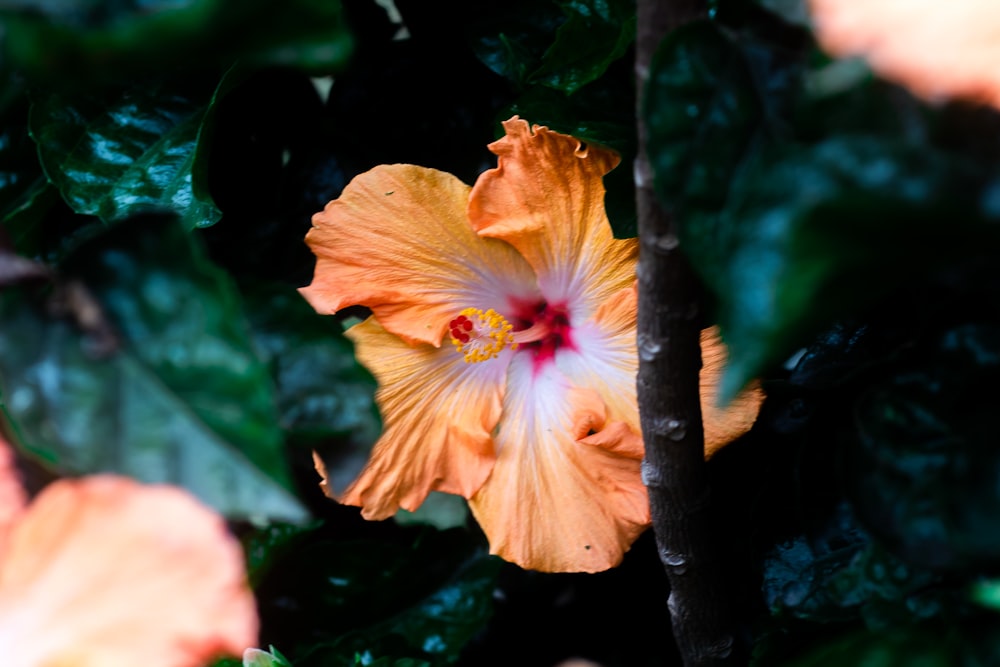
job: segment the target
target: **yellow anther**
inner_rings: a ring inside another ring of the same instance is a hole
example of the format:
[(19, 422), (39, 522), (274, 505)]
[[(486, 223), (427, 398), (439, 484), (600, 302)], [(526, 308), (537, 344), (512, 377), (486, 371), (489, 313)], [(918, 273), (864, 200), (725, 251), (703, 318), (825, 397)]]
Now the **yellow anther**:
[(462, 353), (465, 363), (476, 363), (496, 358), (503, 349), (509, 346), (513, 349), (517, 349), (517, 343), (513, 340), (512, 326), (504, 317), (492, 309), (484, 311), (477, 308), (465, 308), (449, 325), (452, 342), (458, 352)]

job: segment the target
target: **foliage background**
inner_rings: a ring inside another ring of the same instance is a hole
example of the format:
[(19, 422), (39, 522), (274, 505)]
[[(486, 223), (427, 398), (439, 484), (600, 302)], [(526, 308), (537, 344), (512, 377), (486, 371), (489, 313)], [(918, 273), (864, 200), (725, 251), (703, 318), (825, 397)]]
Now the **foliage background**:
[[(341, 481), (353, 476), (379, 431), (373, 379), (356, 363), (342, 324), (361, 312), (319, 318), (294, 291), (311, 278), (313, 261), (303, 241), (311, 217), (356, 174), (380, 163), (409, 162), (452, 172), (469, 183), (494, 162), (485, 147), (511, 114), (618, 149), (625, 160), (607, 179), (609, 215), (619, 237), (636, 232), (630, 163), (636, 152), (633, 77), (634, 4), (625, 0), (513, 0), (503, 3), (397, 0), (391, 11), (371, 0), (220, 1), (216, 0), (17, 0), (0, 9), (0, 389), (4, 426), (35, 489), (53, 476), (114, 470), (145, 480), (179, 483), (230, 517), (243, 540), (263, 620), (262, 645), (273, 644), (295, 665), (551, 665), (577, 655), (611, 667), (674, 664), (665, 582), (650, 534), (638, 540), (620, 568), (596, 576), (528, 573), (486, 556), (484, 540), (461, 506), (441, 497), (419, 514), (373, 525), (320, 497), (309, 452), (321, 450)], [(676, 30), (657, 53), (646, 110), (658, 193), (678, 217), (685, 247), (732, 352), (728, 391), (760, 376), (769, 395), (756, 428), (709, 462), (742, 641), (757, 665), (983, 665), (999, 663), (1000, 455), (994, 418), (1000, 365), (998, 248), (1000, 125), (995, 112), (960, 104), (928, 105), (873, 77), (861, 62), (832, 62), (815, 47), (803, 6), (793, 0), (716, 0), (706, 20)]]

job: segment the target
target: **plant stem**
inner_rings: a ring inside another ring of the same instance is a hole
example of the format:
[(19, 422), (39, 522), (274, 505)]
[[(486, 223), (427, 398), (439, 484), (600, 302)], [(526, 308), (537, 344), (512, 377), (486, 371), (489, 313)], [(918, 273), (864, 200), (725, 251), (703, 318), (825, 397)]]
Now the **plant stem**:
[(636, 59), (639, 147), (636, 166), (638, 225), (640, 244), (638, 324), (637, 341), (639, 360), (637, 391), (646, 454), (643, 463), (644, 479), (648, 489), (656, 541), (671, 587), (668, 603), (674, 636), (685, 667), (737, 664), (743, 660), (736, 647), (718, 548), (713, 530), (704, 455), (704, 440), (699, 393), (699, 372), (701, 367), (699, 283), (678, 246), (677, 230), (671, 213), (659, 205), (653, 190), (653, 176), (646, 152), (646, 130), (641, 110), (652, 54), (669, 31), (705, 13), (705, 0), (638, 0), (638, 27)]

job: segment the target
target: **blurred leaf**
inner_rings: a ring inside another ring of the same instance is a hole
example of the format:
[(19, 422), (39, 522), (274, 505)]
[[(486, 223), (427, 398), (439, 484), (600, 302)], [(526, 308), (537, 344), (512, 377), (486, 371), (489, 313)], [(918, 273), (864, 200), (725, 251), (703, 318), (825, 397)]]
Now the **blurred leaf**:
[(810, 14), (806, 0), (757, 0), (760, 5), (781, 17), (787, 22), (805, 27), (811, 27), (811, 22)]
[(32, 107), (30, 124), (46, 174), (76, 213), (99, 216), (105, 222), (115, 222), (141, 212), (159, 208), (175, 211), (189, 228), (213, 225), (222, 216), (208, 195), (207, 186), (197, 183), (207, 176), (194, 170), (197, 147), (207, 108), (195, 95), (181, 93), (166, 81), (133, 85), (121, 90), (72, 95), (58, 94), (38, 95)]
[(873, 385), (857, 404), (857, 441), (848, 464), (853, 498), (864, 523), (887, 545), (910, 562), (947, 571), (966, 571), (994, 563), (1000, 554), (1000, 491), (995, 483), (1000, 471), (1000, 454), (995, 445), (995, 413), (1000, 377), (1000, 324), (983, 324), (952, 327), (931, 345), (923, 347), (892, 376)]
[(426, 661), (409, 658), (391, 658), (385, 657), (374, 660), (369, 660), (370, 656), (366, 655), (365, 657), (358, 656), (354, 665), (369, 667), (431, 667), (432, 663)]
[(271, 645), (269, 653), (258, 649), (249, 649), (245, 652), (243, 660), (242, 667), (292, 667), (285, 657)]
[(9, 236), (16, 251), (27, 256), (39, 256), (46, 245), (45, 232), (42, 224), (45, 216), (59, 200), (58, 190), (43, 177), (38, 179), (16, 200), (11, 204), (10, 208), (0, 219), (0, 223)]
[(460, 496), (437, 492), (431, 492), (420, 506), (412, 512), (400, 508), (394, 517), (400, 525), (426, 524), (442, 530), (466, 525), (469, 518), (469, 511), (467, 501)]
[(256, 587), (267, 574), (272, 565), (287, 553), (287, 549), (293, 548), (299, 539), (317, 528), (319, 524), (304, 525), (276, 522), (253, 530), (241, 538), (247, 562), (247, 574), (252, 587)]
[(846, 634), (840, 639), (810, 651), (800, 658), (778, 662), (754, 662), (758, 666), (773, 665), (780, 667), (840, 667), (857, 665), (867, 667), (953, 667), (957, 665), (990, 665), (995, 663), (1000, 651), (995, 624), (981, 621), (971, 628), (960, 625), (951, 626), (941, 622), (904, 625), (889, 631), (875, 632), (857, 632)]
[(455, 660), (463, 645), (483, 626), (492, 613), (492, 595), (500, 560), (485, 555), (470, 534), (457, 529), (449, 531), (422, 530), (413, 545), (365, 541), (332, 541), (318, 534), (318, 539), (288, 552), (258, 589), (263, 621), (298, 667), (353, 663), (354, 656), (409, 658), (447, 665)]
[(306, 513), (291, 493), (269, 378), (256, 358), (244, 327), (237, 293), (227, 278), (205, 260), (201, 251), (177, 223), (146, 219), (118, 227), (81, 247), (64, 266), (64, 276), (74, 278), (63, 284), (61, 299), (49, 299), (49, 309), (58, 307), (67, 319), (57, 320), (35, 308), (25, 296), (14, 292), (5, 293), (0, 314), (0, 348), (18, 352), (0, 356), (0, 378), (5, 411), (22, 446), (63, 471), (78, 473), (114, 471), (146, 481), (178, 483), (226, 515), (302, 520)]
[[(761, 158), (735, 181), (721, 214), (686, 215), (681, 239), (695, 266), (718, 300), (716, 313), (731, 354), (721, 390), (724, 398), (734, 395), (747, 381), (788, 357), (812, 333), (836, 319), (859, 311), (913, 277), (953, 262), (988, 253), (996, 247), (997, 235), (979, 211), (979, 191), (988, 177), (973, 164), (930, 148), (869, 137), (842, 137), (809, 147), (788, 147)], [(946, 219), (950, 232), (941, 233)]]
[(734, 36), (710, 21), (689, 23), (671, 33), (659, 47), (651, 64), (644, 114), (649, 133), (648, 150), (655, 177), (655, 187), (662, 202), (670, 209), (718, 210), (724, 203), (733, 178), (751, 157), (770, 144), (788, 137), (791, 129), (788, 122), (801, 74), (797, 54), (780, 49), (746, 36)]
[(972, 599), (979, 603), (995, 610), (1000, 610), (1000, 581), (994, 579), (977, 582), (972, 589)]
[(26, 105), (22, 104), (0, 116), (0, 179), (0, 216), (7, 217), (20, 201), (42, 175), (35, 146), (28, 134)]
[(12, 66), (36, 80), (60, 87), (91, 88), (95, 82), (121, 81), (142, 74), (183, 69), (200, 70), (227, 66), (239, 57), (253, 64), (303, 67), (318, 73), (329, 73), (343, 66), (351, 51), (351, 39), (342, 17), (340, 3), (334, 0), (294, 0), (279, 4), (262, 0), (245, 0), (237, 4), (220, 0), (166, 0), (155, 2), (133, 0), (113, 3), (80, 0), (63, 2), (12, 1), (5, 4), (0, 16), (0, 24), (4, 29), (4, 54)]

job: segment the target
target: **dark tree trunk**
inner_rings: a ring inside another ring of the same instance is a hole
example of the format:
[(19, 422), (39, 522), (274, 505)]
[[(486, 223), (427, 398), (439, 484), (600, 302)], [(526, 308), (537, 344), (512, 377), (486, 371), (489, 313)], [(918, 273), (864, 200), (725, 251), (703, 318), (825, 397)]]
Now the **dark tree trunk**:
[(706, 13), (704, 0), (638, 0), (638, 24), (636, 69), (639, 98), (639, 154), (636, 165), (638, 225), (640, 243), (638, 327), (637, 338), (639, 365), (637, 385), (642, 428), (646, 451), (642, 472), (648, 489), (657, 544), (671, 587), (668, 603), (674, 636), (686, 667), (739, 664), (744, 657), (737, 651), (709, 506), (709, 490), (704, 461), (704, 440), (699, 393), (699, 373), (701, 366), (699, 284), (684, 256), (679, 252), (677, 232), (670, 212), (659, 205), (653, 190), (653, 177), (645, 149), (646, 131), (640, 110), (652, 55), (664, 36), (676, 27)]

